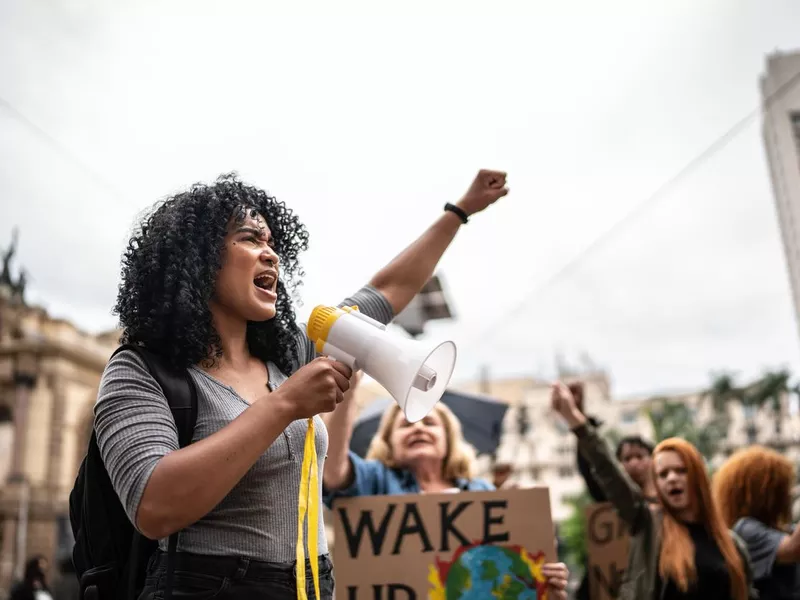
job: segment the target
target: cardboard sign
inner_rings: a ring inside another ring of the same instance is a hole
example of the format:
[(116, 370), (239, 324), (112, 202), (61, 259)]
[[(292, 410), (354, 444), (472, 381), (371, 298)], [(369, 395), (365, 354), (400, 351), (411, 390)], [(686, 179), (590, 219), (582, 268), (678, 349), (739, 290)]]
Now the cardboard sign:
[(557, 561), (548, 487), (520, 490), (361, 497), (336, 500), (333, 506), (335, 541), (334, 556), (337, 600), (443, 600), (457, 598), (515, 598), (540, 600), (547, 597), (541, 569), (543, 564)]
[(608, 503), (590, 505), (586, 510), (587, 534), (587, 543), (590, 595), (592, 600), (610, 600), (618, 598), (621, 584), (628, 564), (629, 538), (627, 526), (619, 517), (612, 504)]

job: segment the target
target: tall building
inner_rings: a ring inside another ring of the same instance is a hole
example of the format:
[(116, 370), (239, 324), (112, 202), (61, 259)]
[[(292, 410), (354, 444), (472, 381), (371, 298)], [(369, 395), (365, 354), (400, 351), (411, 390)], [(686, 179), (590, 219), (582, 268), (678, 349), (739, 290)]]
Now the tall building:
[(761, 85), (764, 110), (763, 119), (763, 135), (769, 166), (778, 217), (790, 280), (797, 324), (800, 328), (800, 51), (788, 54), (777, 53), (767, 57), (766, 73), (762, 76)]

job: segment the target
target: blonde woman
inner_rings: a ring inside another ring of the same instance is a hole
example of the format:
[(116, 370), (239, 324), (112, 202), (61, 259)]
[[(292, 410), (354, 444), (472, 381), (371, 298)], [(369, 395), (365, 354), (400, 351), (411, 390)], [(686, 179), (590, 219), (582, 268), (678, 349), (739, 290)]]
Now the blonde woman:
[[(352, 384), (344, 400), (328, 418), (329, 449), (323, 475), (326, 504), (331, 505), (335, 498), (369, 495), (385, 495), (495, 490), (490, 482), (474, 477), (475, 451), (465, 440), (460, 422), (448, 407), (441, 402), (422, 420), (413, 424), (408, 423), (398, 405), (393, 403), (383, 416), (365, 459), (350, 451), (349, 446), (356, 409), (355, 403), (350, 399), (356, 386)], [(548, 599), (553, 600), (566, 600), (566, 589), (569, 573), (565, 565), (560, 562), (543, 565), (543, 573), (548, 580)]]

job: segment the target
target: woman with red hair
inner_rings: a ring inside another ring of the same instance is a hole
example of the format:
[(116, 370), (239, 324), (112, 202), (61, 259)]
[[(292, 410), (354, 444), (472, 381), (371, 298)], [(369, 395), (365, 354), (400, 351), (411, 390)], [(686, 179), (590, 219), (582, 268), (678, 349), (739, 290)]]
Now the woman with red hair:
[(792, 527), (792, 489), (795, 477), (795, 466), (791, 460), (770, 449), (759, 446), (751, 446), (732, 455), (715, 474), (713, 484), (714, 497), (727, 526), (732, 528), (746, 543), (752, 562), (755, 585), (760, 595), (760, 600), (786, 600), (800, 598), (800, 527)]
[(749, 557), (743, 543), (726, 525), (712, 498), (709, 480), (702, 457), (695, 447), (684, 440), (675, 438), (662, 441), (653, 451), (652, 466), (660, 506), (650, 507), (640, 489), (633, 483), (613, 456), (608, 446), (578, 408), (569, 389), (560, 382), (553, 386), (552, 407), (566, 421), (577, 437), (579, 450), (589, 463), (597, 481), (629, 529), (630, 537), (629, 564), (619, 598), (625, 600), (748, 600), (757, 596), (751, 585)]

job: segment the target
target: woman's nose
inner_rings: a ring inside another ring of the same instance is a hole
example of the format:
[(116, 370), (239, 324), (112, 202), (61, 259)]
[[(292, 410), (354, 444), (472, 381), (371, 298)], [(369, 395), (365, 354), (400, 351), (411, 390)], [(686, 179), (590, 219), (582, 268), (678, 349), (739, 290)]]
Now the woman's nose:
[(263, 251), (260, 257), (261, 261), (272, 266), (277, 267), (279, 264), (280, 260), (277, 254), (271, 249)]

